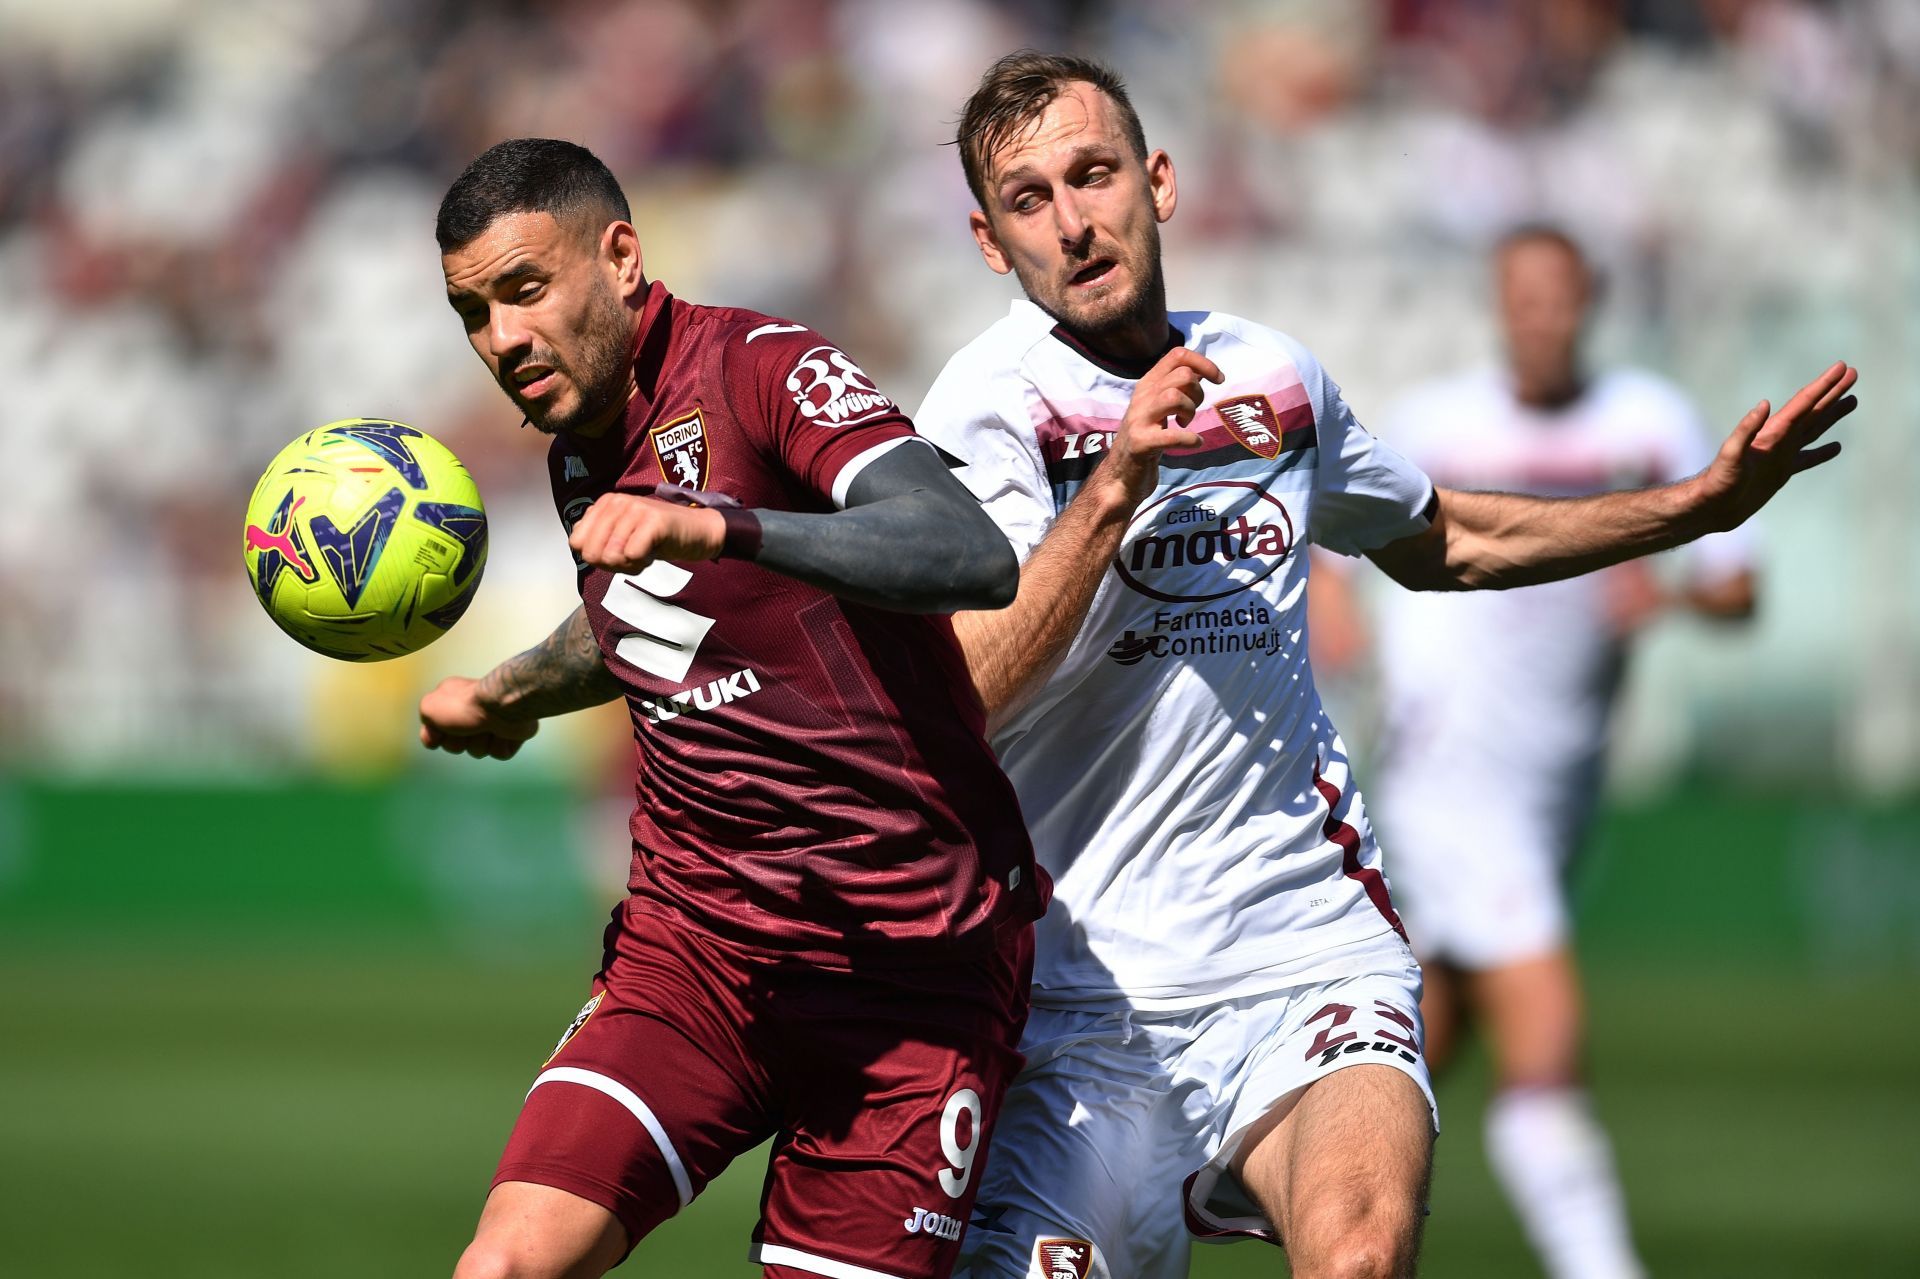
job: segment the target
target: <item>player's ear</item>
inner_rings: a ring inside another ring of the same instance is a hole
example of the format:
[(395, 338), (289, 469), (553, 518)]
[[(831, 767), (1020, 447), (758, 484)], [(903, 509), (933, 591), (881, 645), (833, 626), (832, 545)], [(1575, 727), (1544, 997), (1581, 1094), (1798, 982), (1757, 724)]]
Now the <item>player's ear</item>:
[(1177, 185), (1173, 161), (1164, 149), (1156, 149), (1146, 158), (1145, 165), (1148, 177), (1150, 195), (1154, 206), (1156, 221), (1164, 224), (1173, 216), (1177, 202)]
[(1583, 318), (1588, 316), (1604, 302), (1607, 290), (1607, 277), (1597, 268), (1590, 263), (1582, 261), (1582, 302)]
[(644, 261), (635, 228), (627, 221), (615, 220), (603, 230), (599, 247), (600, 260), (611, 273), (616, 294), (624, 300), (629, 299), (645, 287)]
[(983, 258), (988, 266), (997, 273), (1004, 275), (1011, 271), (1012, 266), (1002, 249), (988, 217), (983, 211), (976, 209), (969, 213), (969, 225)]

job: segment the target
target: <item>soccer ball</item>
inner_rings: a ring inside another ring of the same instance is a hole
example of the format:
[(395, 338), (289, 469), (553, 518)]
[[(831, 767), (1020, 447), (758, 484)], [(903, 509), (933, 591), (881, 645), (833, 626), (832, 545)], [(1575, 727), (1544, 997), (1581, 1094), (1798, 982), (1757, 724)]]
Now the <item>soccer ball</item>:
[(279, 627), (307, 648), (344, 661), (380, 661), (416, 651), (446, 632), (466, 610), (479, 586), (487, 552), (487, 523), (473, 478), (450, 450), (416, 428), (381, 419), (349, 419), (328, 424), (298, 437), (275, 457), (250, 497), (244, 536), (244, 559), (256, 596)]

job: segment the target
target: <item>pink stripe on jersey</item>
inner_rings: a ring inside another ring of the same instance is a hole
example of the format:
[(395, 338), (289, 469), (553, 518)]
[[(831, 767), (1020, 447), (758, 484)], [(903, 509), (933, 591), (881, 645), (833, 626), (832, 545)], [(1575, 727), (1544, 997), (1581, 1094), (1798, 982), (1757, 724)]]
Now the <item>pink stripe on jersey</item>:
[[(1190, 426), (1203, 438), (1197, 447), (1169, 450), (1168, 457), (1205, 453), (1238, 443), (1263, 456), (1275, 456), (1280, 450), (1306, 446), (1311, 440), (1286, 438), (1315, 427), (1310, 397), (1291, 365), (1262, 378), (1220, 388), (1195, 416)], [(1033, 411), (1033, 427), (1044, 461), (1051, 463), (1092, 451), (1078, 445), (1087, 435), (1098, 434), (1110, 439), (1124, 419), (1126, 401), (1085, 398), (1075, 401), (1041, 402)], [(1237, 420), (1232, 423), (1222, 415), (1222, 406), (1228, 406)]]

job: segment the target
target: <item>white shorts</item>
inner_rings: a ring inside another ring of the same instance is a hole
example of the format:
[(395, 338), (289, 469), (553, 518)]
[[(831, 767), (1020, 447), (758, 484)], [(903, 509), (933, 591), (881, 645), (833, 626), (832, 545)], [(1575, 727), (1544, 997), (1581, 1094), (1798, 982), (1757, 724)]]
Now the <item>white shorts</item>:
[(1383, 1063), (1405, 1072), (1435, 1104), (1423, 1054), (1419, 967), (1398, 935), (1389, 934), (1331, 952), (1311, 982), (1176, 1012), (1034, 1007), (1022, 1046), (1028, 1062), (1003, 1101), (957, 1275), (981, 1279), (1179, 1279), (1187, 1274), (1191, 1238), (1255, 1237), (1278, 1241), (1227, 1170), (1247, 1129), (1292, 1093), (1345, 1066)]
[(1570, 929), (1566, 879), (1574, 851), (1585, 832), (1594, 802), (1594, 784), (1584, 775), (1556, 784), (1523, 785), (1524, 778), (1510, 778), (1499, 797), (1474, 803), (1472, 787), (1445, 787), (1388, 771), (1377, 786), (1373, 814), (1393, 899), (1419, 956), (1476, 972), (1536, 957), (1565, 945)]

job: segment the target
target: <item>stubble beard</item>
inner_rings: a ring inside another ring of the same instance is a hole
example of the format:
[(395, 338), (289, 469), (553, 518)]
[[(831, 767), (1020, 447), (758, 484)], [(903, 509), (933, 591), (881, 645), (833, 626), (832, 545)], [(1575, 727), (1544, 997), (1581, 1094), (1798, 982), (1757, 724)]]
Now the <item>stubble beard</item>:
[(633, 339), (627, 309), (603, 279), (595, 278), (576, 360), (560, 365), (556, 352), (548, 358), (575, 385), (579, 400), (571, 412), (548, 412), (536, 417), (531, 406), (521, 405), (529, 423), (544, 434), (568, 433), (593, 424), (623, 400)]
[(1053, 317), (1075, 339), (1099, 352), (1125, 347), (1128, 335), (1136, 333), (1156, 334), (1166, 326), (1166, 295), (1158, 225), (1149, 224), (1143, 252), (1120, 260), (1123, 266), (1132, 267), (1143, 258), (1148, 268), (1144, 273), (1134, 272), (1135, 282), (1131, 296), (1117, 297), (1110, 293), (1077, 310), (1066, 305), (1064, 287), (1057, 301), (1051, 303), (1037, 294), (1026, 279), (1021, 281), (1029, 300)]

